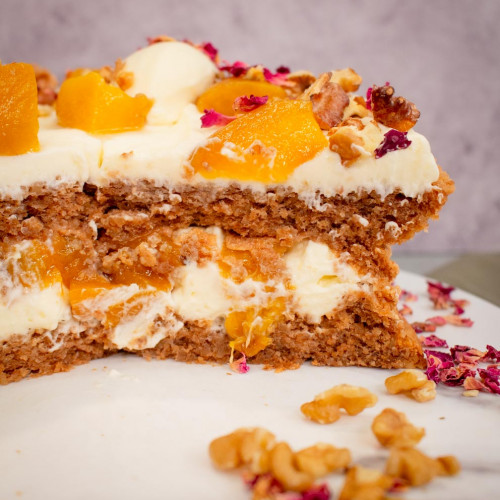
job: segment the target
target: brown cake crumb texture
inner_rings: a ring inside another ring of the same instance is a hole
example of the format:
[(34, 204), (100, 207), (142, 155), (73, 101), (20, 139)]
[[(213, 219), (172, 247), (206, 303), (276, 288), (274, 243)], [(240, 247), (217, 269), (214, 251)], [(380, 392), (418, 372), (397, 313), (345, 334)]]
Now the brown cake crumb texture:
[[(142, 265), (155, 269), (156, 261), (149, 260), (146, 246), (139, 250), (127, 248), (127, 242), (157, 232), (174, 230), (194, 226), (218, 226), (234, 236), (227, 239), (236, 249), (245, 245), (243, 238), (256, 238), (255, 248), (265, 249), (270, 239), (287, 248), (304, 239), (327, 243), (335, 253), (348, 253), (348, 262), (361, 273), (370, 273), (388, 285), (397, 275), (397, 266), (390, 259), (390, 245), (403, 242), (427, 227), (429, 218), (438, 218), (438, 213), (453, 189), (453, 183), (443, 170), (433, 189), (417, 199), (394, 193), (383, 199), (374, 192), (327, 198), (318, 194), (321, 211), (311, 208), (291, 190), (279, 186), (263, 194), (233, 186), (222, 189), (211, 186), (174, 188), (158, 187), (146, 180), (135, 184), (115, 183), (106, 187), (61, 185), (57, 190), (38, 184), (26, 189), (22, 200), (0, 199), (0, 235), (2, 242), (13, 243), (26, 239), (46, 239), (62, 233), (86, 249), (89, 269), (107, 272), (114, 266), (116, 251), (127, 252)], [(292, 368), (307, 360), (318, 365), (341, 366), (355, 365), (387, 368), (424, 367), (425, 363), (420, 344), (413, 330), (404, 319), (395, 316), (396, 304), (366, 296), (353, 299), (332, 317), (323, 317), (320, 324), (313, 324), (298, 316), (287, 316), (270, 332), (273, 343), (249, 361), (275, 368)], [(25, 377), (62, 371), (117, 351), (109, 343), (104, 327), (91, 326), (82, 332), (68, 335), (60, 347), (55, 349), (45, 331), (33, 331), (28, 337), (15, 335), (0, 343), (0, 383), (8, 383)], [(182, 329), (164, 339), (155, 348), (137, 352), (145, 357), (195, 362), (227, 362), (230, 354), (229, 341), (222, 325), (217, 328), (202, 322), (185, 322)], [(203, 259), (203, 235), (199, 241), (186, 241), (184, 245), (193, 260)], [(361, 224), (360, 217), (369, 223)]]

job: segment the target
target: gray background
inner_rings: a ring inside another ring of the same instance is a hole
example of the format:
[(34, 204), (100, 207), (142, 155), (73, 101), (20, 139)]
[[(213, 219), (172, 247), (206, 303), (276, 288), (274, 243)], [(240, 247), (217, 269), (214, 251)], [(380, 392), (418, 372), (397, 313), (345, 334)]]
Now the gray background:
[(0, 59), (5, 63), (16, 61), (38, 62), (62, 77), (66, 69), (82, 66), (96, 67), (113, 62), (144, 45), (146, 37), (165, 34), (181, 39), (188, 38), (195, 42), (212, 41), (225, 59), (265, 64), (273, 69), (282, 64), (298, 69), (309, 69), (316, 72), (351, 66), (364, 77), (363, 92), (373, 83), (380, 84), (389, 80), (398, 93), (414, 101), (422, 114), (416, 129), (428, 137), (438, 162), (449, 172), (458, 187), (444, 209), (439, 223), (432, 223), (429, 232), (418, 235), (396, 252), (433, 252), (500, 251), (500, 170), (498, 156), (500, 114), (500, 0), (425, 0), (412, 2), (400, 0), (257, 0), (247, 1), (215, 0), (129, 0), (0, 0)]

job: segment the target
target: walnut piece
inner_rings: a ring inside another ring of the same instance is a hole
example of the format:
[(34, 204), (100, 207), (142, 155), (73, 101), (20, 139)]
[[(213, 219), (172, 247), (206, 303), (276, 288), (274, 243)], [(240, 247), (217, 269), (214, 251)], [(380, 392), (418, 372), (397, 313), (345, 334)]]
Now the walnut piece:
[(288, 88), (288, 89), (292, 95), (297, 97), (301, 94), (315, 82), (316, 78), (314, 74), (308, 71), (297, 71), (291, 73), (287, 75), (287, 81), (293, 83), (293, 87)]
[(264, 473), (269, 471), (269, 454), (275, 442), (275, 436), (267, 430), (260, 428), (240, 428), (229, 434), (215, 439), (209, 444), (209, 454), (212, 461), (217, 468), (224, 470), (234, 469), (247, 464), (254, 473)]
[(340, 84), (330, 81), (332, 73), (323, 73), (302, 95), (301, 99), (310, 99), (313, 107), (313, 113), (321, 129), (328, 130), (332, 127), (339, 124), (343, 118), (344, 110), (349, 104), (349, 97)]
[(375, 436), (382, 446), (387, 447), (404, 447), (415, 446), (425, 436), (425, 429), (416, 427), (408, 421), (406, 415), (391, 408), (387, 408), (374, 418), (372, 425), (372, 430)]
[(38, 95), (38, 104), (47, 105), (52, 105), (55, 101), (57, 97), (57, 93), (56, 91), (58, 84), (57, 78), (47, 69), (43, 67), (33, 63), (37, 87)]
[(358, 74), (351, 68), (346, 68), (342, 69), (333, 71), (330, 81), (334, 83), (338, 83), (342, 87), (345, 92), (353, 92), (358, 89), (362, 82), (362, 77)]
[(365, 408), (374, 406), (377, 401), (377, 397), (365, 388), (353, 386), (346, 384), (341, 384), (315, 396), (313, 401), (306, 403), (301, 406), (301, 411), (305, 416), (318, 423), (332, 423), (340, 418), (340, 408), (344, 409), (349, 415), (356, 415), (364, 410)]
[(294, 454), (295, 463), (297, 464), (298, 469), (310, 474), (316, 478), (322, 477), (338, 469), (347, 467), (351, 461), (351, 454), (349, 450), (345, 448), (337, 448), (332, 445), (323, 443), (317, 443), (317, 444), (301, 450)]
[(426, 374), (418, 370), (406, 370), (385, 380), (385, 386), (390, 394), (397, 394), (402, 393), (411, 398), (419, 402), (425, 402), (434, 399), (436, 395), (436, 384), (432, 381), (427, 379)]
[(457, 474), (460, 470), (460, 465), (457, 459), (452, 456), (439, 457), (435, 460), (414, 448), (392, 448), (385, 470), (386, 474), (403, 479), (411, 486), (419, 486), (427, 483), (433, 480), (436, 476), (440, 475), (444, 476)]
[(347, 126), (340, 127), (333, 127), (329, 132), (329, 144), (330, 150), (340, 155), (342, 165), (348, 167), (354, 163), (361, 155), (361, 151), (357, 148), (352, 146), (363, 147), (364, 141), (354, 130)]
[(393, 479), (387, 475), (383, 474), (379, 471), (358, 466), (354, 466), (348, 470), (344, 484), (338, 500), (386, 500), (385, 494), (393, 484)]
[(420, 112), (413, 103), (402, 97), (394, 97), (394, 88), (391, 86), (385, 86), (379, 87), (374, 85), (372, 88), (371, 101), (371, 105), (374, 117), (377, 121), (388, 127), (393, 128), (401, 132), (406, 132), (412, 128), (417, 122), (420, 116)]
[(349, 118), (353, 117), (358, 118), (363, 118), (370, 115), (370, 111), (366, 107), (366, 103), (363, 97), (359, 96), (355, 96), (350, 98), (348, 106), (344, 109), (343, 118), (344, 121)]
[(315, 478), (312, 474), (300, 470), (295, 463), (294, 455), (289, 445), (283, 441), (275, 445), (272, 450), (270, 456), (270, 468), (273, 475), (287, 490), (296, 491), (305, 491), (311, 486)]

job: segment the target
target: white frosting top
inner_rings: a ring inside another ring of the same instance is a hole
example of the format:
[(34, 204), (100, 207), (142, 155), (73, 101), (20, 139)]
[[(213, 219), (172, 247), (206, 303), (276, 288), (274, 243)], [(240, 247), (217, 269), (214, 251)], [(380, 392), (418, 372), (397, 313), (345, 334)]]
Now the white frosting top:
[[(57, 127), (54, 116), (40, 119), (40, 151), (16, 156), (0, 156), (0, 196), (22, 197), (22, 187), (42, 181), (53, 187), (63, 183), (91, 183), (102, 186), (118, 179), (133, 181), (142, 178), (154, 180), (156, 184), (172, 186), (179, 183), (210, 184), (225, 187), (238, 181), (222, 178), (208, 180), (197, 174), (188, 180), (185, 175), (185, 164), (192, 152), (213, 132), (214, 128), (201, 129), (200, 114), (194, 105), (197, 97), (212, 84), (217, 69), (209, 58), (196, 48), (182, 42), (161, 42), (137, 51), (125, 60), (124, 71), (133, 72), (133, 86), (126, 91), (132, 96), (142, 92), (155, 101), (148, 117), (148, 123), (142, 130), (108, 135), (91, 135), (79, 130)], [(411, 129), (407, 138), (413, 142), (408, 148), (388, 153), (378, 160), (363, 150), (361, 155), (349, 168), (342, 165), (338, 154), (326, 148), (309, 161), (299, 166), (281, 185), (291, 187), (313, 208), (322, 210), (317, 193), (328, 195), (346, 194), (363, 190), (377, 192), (383, 197), (397, 189), (412, 197), (432, 189), (432, 183), (438, 179), (439, 171), (426, 139)], [(269, 185), (256, 182), (241, 182), (242, 186), (263, 192)], [(380, 125), (379, 138), (388, 129)]]

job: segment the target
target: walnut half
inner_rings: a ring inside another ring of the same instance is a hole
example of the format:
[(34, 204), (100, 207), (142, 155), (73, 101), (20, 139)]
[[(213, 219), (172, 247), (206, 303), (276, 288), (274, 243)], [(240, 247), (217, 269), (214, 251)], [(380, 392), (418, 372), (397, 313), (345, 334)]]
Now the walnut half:
[(343, 118), (344, 110), (349, 104), (349, 97), (340, 84), (331, 81), (332, 73), (323, 73), (302, 95), (302, 99), (310, 99), (313, 107), (313, 113), (321, 129), (327, 130), (339, 124)]
[(406, 132), (412, 128), (417, 122), (420, 116), (420, 112), (413, 103), (402, 97), (394, 97), (394, 87), (388, 85), (380, 87), (374, 85), (372, 88), (371, 101), (371, 105), (374, 117), (376, 121), (386, 126), (397, 130), (401, 132)]

